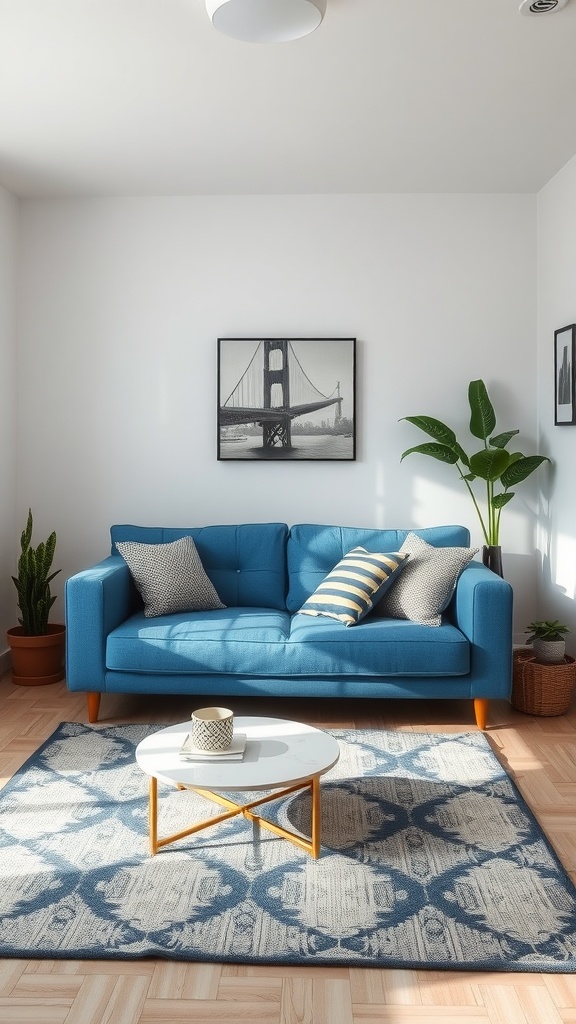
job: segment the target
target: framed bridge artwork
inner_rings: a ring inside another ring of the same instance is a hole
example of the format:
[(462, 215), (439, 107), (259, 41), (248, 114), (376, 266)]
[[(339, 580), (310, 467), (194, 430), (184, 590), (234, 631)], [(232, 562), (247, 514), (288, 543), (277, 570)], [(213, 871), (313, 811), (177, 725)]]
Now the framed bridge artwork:
[(353, 461), (356, 457), (356, 401), (355, 396), (356, 338), (218, 338), (218, 460), (314, 460)]

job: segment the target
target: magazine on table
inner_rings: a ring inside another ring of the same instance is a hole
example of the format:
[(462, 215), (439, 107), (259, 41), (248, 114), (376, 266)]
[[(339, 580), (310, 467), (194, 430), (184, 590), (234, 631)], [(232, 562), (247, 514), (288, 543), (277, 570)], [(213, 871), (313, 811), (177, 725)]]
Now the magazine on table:
[(230, 746), (224, 750), (212, 751), (204, 750), (195, 746), (192, 741), (192, 736), (190, 732), (180, 750), (180, 758), (189, 761), (203, 761), (207, 762), (218, 761), (223, 761), (242, 760), (244, 754), (246, 743), (246, 735), (242, 733), (234, 734), (232, 742)]

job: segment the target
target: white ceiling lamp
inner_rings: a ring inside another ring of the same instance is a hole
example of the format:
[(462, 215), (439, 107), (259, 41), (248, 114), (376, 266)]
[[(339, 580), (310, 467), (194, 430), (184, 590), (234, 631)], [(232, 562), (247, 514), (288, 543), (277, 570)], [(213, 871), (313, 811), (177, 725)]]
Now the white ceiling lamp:
[(311, 33), (322, 23), (328, 0), (205, 0), (207, 12), (215, 28), (229, 36), (247, 42), (266, 43), (291, 41)]
[(519, 9), (521, 14), (530, 16), (533, 15), (553, 13), (559, 11), (566, 6), (569, 0), (521, 0)]

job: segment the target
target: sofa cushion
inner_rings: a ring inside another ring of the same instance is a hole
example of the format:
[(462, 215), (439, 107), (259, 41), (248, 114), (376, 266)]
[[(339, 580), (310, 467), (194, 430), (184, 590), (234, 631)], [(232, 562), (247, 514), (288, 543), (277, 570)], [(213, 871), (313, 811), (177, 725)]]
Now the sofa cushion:
[(352, 676), (378, 679), (384, 676), (465, 676), (470, 670), (469, 642), (456, 627), (446, 624), (436, 631), (407, 620), (368, 617), (353, 629), (343, 629), (341, 624), (333, 619), (294, 615), (263, 608), (230, 608), (211, 612), (181, 613), (152, 620), (137, 612), (108, 635), (106, 650), (106, 669), (159, 676), (179, 674), (266, 678), (275, 677)]
[(140, 612), (125, 621), (108, 635), (106, 651), (106, 667), (113, 670), (158, 674), (252, 674), (263, 677), (275, 674), (290, 632), (290, 615), (278, 610), (258, 608), (231, 608), (211, 612), (181, 613), (149, 620)]
[(405, 571), (393, 584), (375, 608), (375, 614), (409, 619), (432, 626), (440, 626), (441, 615), (451, 600), (459, 576), (479, 549), (464, 547), (438, 547), (431, 545), (414, 533), (409, 533), (400, 550), (410, 554)]
[(428, 676), (440, 675), (455, 676), (468, 673), (470, 669), (470, 644), (459, 629), (449, 624), (444, 624), (440, 630), (430, 630), (425, 626), (404, 620), (376, 618), (370, 615), (353, 629), (343, 629), (340, 623), (327, 618), (313, 618), (295, 615), (292, 620), (289, 645), (293, 652), (293, 660), (305, 667), (310, 675), (347, 675), (372, 676), (405, 675)]
[(223, 603), (228, 606), (285, 609), (286, 583), (286, 546), (288, 527), (280, 522), (257, 524), (223, 525), (194, 528), (141, 527), (127, 524), (111, 526), (112, 553), (116, 552), (116, 542), (129, 540), (144, 543), (166, 543), (187, 535), (192, 537), (205, 570)]
[(173, 542), (157, 544), (149, 544), (132, 541), (118, 542), (117, 549), (127, 563), (137, 588), (141, 594), (144, 602), (144, 616), (151, 617), (183, 611), (213, 610), (224, 607), (212, 583), (206, 574), (192, 538), (187, 536)]
[(357, 546), (345, 555), (319, 585), (315, 591), (299, 610), (300, 614), (329, 617), (337, 620), (347, 626), (355, 625), (363, 619), (373, 608), (393, 582), (409, 556), (407, 552), (369, 552), (361, 546)]
[[(287, 566), (289, 587), (286, 606), (291, 613), (298, 611), (324, 578), (347, 552), (358, 545), (374, 551), (399, 551), (410, 530), (380, 530), (308, 524), (297, 524), (290, 529), (287, 546)], [(445, 526), (414, 531), (429, 543), (438, 546), (467, 546), (470, 541), (469, 531), (461, 526)], [(227, 600), (220, 589), (222, 600)]]

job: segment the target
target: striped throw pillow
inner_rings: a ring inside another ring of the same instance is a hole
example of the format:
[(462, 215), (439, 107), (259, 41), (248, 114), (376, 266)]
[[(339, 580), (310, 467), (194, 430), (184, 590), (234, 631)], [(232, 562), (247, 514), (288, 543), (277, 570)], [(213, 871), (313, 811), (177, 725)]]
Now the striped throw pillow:
[(353, 626), (368, 614), (386, 591), (402, 568), (409, 556), (408, 552), (368, 552), (362, 547), (356, 547), (347, 553), (319, 585), (314, 593), (306, 600), (299, 613), (314, 616), (324, 616), (338, 620), (347, 626)]

